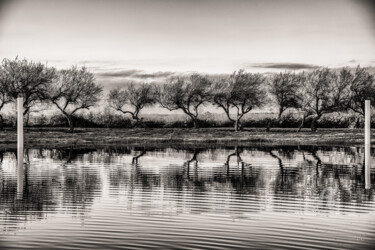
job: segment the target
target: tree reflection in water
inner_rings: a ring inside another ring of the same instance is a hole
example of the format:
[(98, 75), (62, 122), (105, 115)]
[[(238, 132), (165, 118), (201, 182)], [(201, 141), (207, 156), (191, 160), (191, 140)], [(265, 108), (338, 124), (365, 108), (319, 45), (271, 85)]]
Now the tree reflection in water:
[[(198, 213), (220, 209), (212, 203), (206, 202), (204, 198), (217, 200), (226, 212), (239, 213), (233, 210), (232, 203), (255, 200), (248, 212), (261, 211), (266, 206), (272, 206), (274, 210), (283, 210), (283, 205), (279, 200), (288, 199), (299, 199), (315, 202), (314, 206), (300, 207), (299, 210), (316, 209), (329, 210), (332, 202), (343, 205), (351, 203), (361, 204), (366, 201), (373, 201), (375, 189), (364, 190), (364, 170), (362, 166), (363, 157), (360, 148), (304, 147), (262, 147), (254, 148), (237, 146), (220, 148), (190, 148), (178, 147), (164, 148), (142, 147), (111, 147), (100, 149), (78, 149), (74, 148), (49, 150), (31, 149), (25, 150), (27, 162), (22, 178), (16, 174), (16, 150), (0, 150), (0, 208), (3, 212), (2, 219), (6, 222), (1, 230), (12, 230), (21, 221), (43, 219), (50, 214), (63, 212), (84, 220), (96, 198), (107, 192), (111, 196), (125, 197), (128, 209), (139, 209), (143, 211), (151, 211), (155, 201), (168, 201), (178, 213), (185, 212)], [(17, 196), (17, 180), (23, 182), (22, 197)], [(372, 173), (370, 182), (374, 183), (374, 174)]]
[[(76, 213), (75, 210), (85, 210), (86, 206), (93, 199), (95, 190), (99, 190), (100, 184), (100, 179), (97, 173), (85, 168), (72, 166), (67, 168), (65, 163), (74, 161), (78, 165), (84, 162), (77, 157), (74, 159), (73, 155), (79, 156), (79, 152), (87, 153), (88, 151), (77, 150), (73, 149), (63, 150), (32, 150), (28, 149), (24, 151), (26, 156), (23, 172), (17, 169), (17, 162), (13, 155), (17, 155), (14, 150), (9, 151), (3, 155), (3, 159), (1, 166), (3, 180), (0, 187), (0, 210), (5, 211), (5, 228), (2, 230), (10, 230), (15, 228), (17, 222), (47, 218), (46, 215), (57, 210), (66, 209), (68, 213), (72, 214)], [(57, 155), (59, 160), (51, 161)], [(21, 192), (20, 187), (24, 188)]]

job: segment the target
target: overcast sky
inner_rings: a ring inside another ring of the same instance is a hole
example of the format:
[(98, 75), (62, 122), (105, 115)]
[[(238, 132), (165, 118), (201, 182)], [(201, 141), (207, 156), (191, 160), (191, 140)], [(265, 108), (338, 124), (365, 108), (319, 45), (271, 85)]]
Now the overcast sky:
[(370, 1), (348, 0), (265, 0), (261, 1), (227, 0), (136, 0), (132, 1), (100, 0), (48, 0), (16, 1), (2, 1), (0, 7), (0, 57), (13, 58), (17, 56), (33, 60), (48, 61), (50, 65), (62, 67), (74, 64), (84, 64), (102, 75), (131, 70), (153, 72), (197, 71), (211, 73), (228, 73), (241, 68), (259, 71), (266, 71), (276, 69), (301, 69), (319, 65), (333, 67), (347, 65), (375, 65), (375, 10)]

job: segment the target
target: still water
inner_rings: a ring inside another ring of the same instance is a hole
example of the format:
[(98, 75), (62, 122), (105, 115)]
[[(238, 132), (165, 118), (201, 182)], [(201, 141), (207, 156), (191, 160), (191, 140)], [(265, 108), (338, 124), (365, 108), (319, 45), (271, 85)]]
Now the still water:
[(375, 241), (375, 208), (374, 195), (375, 169), (371, 170), (370, 180), (372, 184), (365, 185), (363, 149), (354, 147), (344, 148), (320, 147), (260, 147), (256, 148), (238, 147), (216, 148), (124, 148), (44, 150), (32, 149), (25, 150), (25, 163), (23, 168), (17, 168), (16, 152), (11, 150), (0, 151), (0, 249), (34, 248), (39, 249), (142, 249), (147, 248), (170, 249), (222, 249), (235, 248), (258, 249), (371, 249)]

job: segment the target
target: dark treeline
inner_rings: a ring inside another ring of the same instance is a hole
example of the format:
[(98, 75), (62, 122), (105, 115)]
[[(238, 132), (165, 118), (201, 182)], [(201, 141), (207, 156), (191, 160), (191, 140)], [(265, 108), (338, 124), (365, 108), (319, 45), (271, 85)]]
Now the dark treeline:
[[(179, 127), (184, 126), (203, 127), (218, 126), (216, 122), (202, 119), (202, 111), (201, 107), (210, 104), (220, 109), (225, 113), (227, 120), (220, 126), (233, 126), (236, 132), (246, 126), (264, 126), (269, 131), (272, 127), (279, 126), (299, 127), (299, 130), (308, 124), (312, 131), (316, 131), (319, 124), (325, 127), (348, 126), (354, 120), (358, 125), (364, 114), (364, 100), (370, 100), (375, 105), (375, 88), (374, 77), (367, 68), (359, 66), (355, 69), (343, 68), (336, 70), (325, 68), (318, 68), (310, 72), (284, 72), (267, 76), (259, 73), (250, 73), (240, 70), (228, 76), (217, 77), (193, 74), (188, 77), (177, 77), (169, 78), (165, 84), (142, 83), (138, 84), (133, 83), (122, 88), (112, 89), (107, 96), (103, 96), (103, 88), (96, 81), (94, 75), (86, 68), (73, 66), (69, 69), (58, 70), (38, 62), (16, 59), (12, 60), (4, 59), (0, 67), (0, 111), (9, 103), (15, 103), (17, 97), (23, 97), (24, 114), (27, 122), (33, 107), (43, 104), (53, 104), (61, 115), (54, 115), (55, 125), (68, 124), (72, 133), (75, 126), (83, 126), (132, 127), (136, 126), (151, 127), (163, 126), (156, 121), (145, 121), (139, 114), (144, 108), (158, 105), (169, 110), (180, 110), (189, 117), (190, 121), (183, 126), (177, 122), (174, 126)], [(244, 121), (243, 117), (255, 108), (263, 108), (267, 105), (278, 107), (277, 116), (264, 119), (258, 123), (250, 120)], [(80, 114), (80, 110), (87, 110), (98, 104), (102, 100), (106, 100), (107, 106), (104, 112), (92, 113), (87, 116)], [(340, 119), (329, 124), (322, 122), (328, 114), (349, 113), (353, 114), (344, 121)], [(0, 126), (13, 123), (0, 114)], [(45, 122), (45, 117), (42, 113), (40, 117), (40, 125), (52, 125)], [(288, 110), (294, 111), (292, 116)]]

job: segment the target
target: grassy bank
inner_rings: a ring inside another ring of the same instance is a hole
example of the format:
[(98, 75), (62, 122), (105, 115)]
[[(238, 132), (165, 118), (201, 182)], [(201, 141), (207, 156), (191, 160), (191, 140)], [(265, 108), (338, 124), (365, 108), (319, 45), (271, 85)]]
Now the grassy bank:
[[(91, 112), (82, 114), (78, 114), (73, 117), (73, 121), (76, 127), (85, 128), (130, 128), (134, 127), (134, 121), (127, 115), (123, 115), (115, 112), (110, 109), (106, 109), (102, 112)], [(193, 122), (186, 114), (160, 114), (146, 113), (142, 115), (145, 126), (149, 128), (191, 128), (195, 126)], [(334, 128), (363, 127), (365, 121), (361, 118), (349, 113), (332, 113), (323, 116), (317, 124), (319, 128)], [(32, 127), (69, 127), (67, 120), (62, 114), (57, 113), (51, 114), (38, 113), (31, 114), (27, 124)], [(205, 112), (199, 115), (199, 127), (204, 128), (233, 128), (233, 123), (229, 121), (225, 113), (215, 113)], [(265, 128), (269, 123), (270, 119), (276, 119), (277, 113), (248, 113), (242, 118), (241, 123), (244, 128)], [(275, 127), (284, 128), (298, 128), (302, 120), (302, 114), (292, 110), (288, 110), (275, 125)], [(4, 126), (12, 128), (16, 126), (16, 117), (14, 112), (12, 115), (4, 115)], [(304, 123), (304, 128), (310, 128), (312, 119), (308, 118)], [(372, 127), (375, 127), (375, 115), (372, 119)]]
[[(220, 146), (239, 145), (243, 146), (264, 145), (328, 145), (339, 146), (344, 145), (348, 146), (363, 145), (364, 141), (364, 136), (363, 129), (322, 129), (317, 132), (311, 132), (307, 129), (297, 133), (295, 129), (274, 129), (270, 132), (267, 132), (263, 129), (253, 128), (238, 132), (234, 132), (228, 128), (210, 128), (194, 129), (172, 128), (160, 128), (146, 129), (140, 128), (132, 129), (78, 128), (74, 134), (68, 133), (66, 128), (26, 128), (25, 137), (25, 148), (50, 148), (73, 147), (117, 146), (132, 145), (143, 146), (166, 146), (171, 144), (175, 144), (189, 146)], [(0, 148), (17, 148), (17, 137), (15, 129), (7, 129), (0, 132)]]

